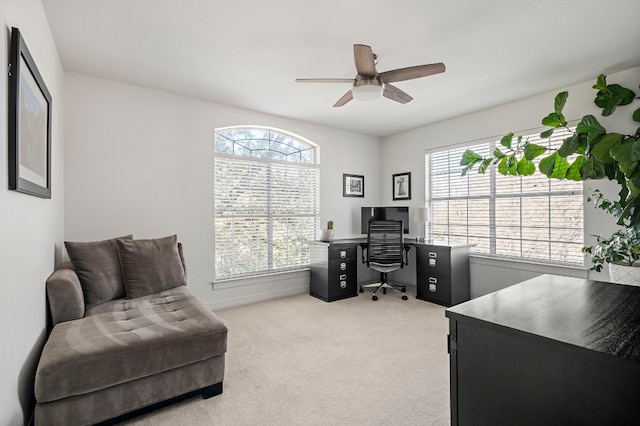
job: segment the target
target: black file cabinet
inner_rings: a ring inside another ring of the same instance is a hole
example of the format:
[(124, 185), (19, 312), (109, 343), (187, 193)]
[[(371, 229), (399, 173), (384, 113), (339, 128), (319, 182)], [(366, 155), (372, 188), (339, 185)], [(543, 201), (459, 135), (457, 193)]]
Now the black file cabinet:
[(350, 297), (357, 296), (357, 246), (352, 243), (330, 243), (314, 241), (310, 243), (310, 294), (325, 301), (329, 302)]
[(418, 244), (416, 248), (416, 261), (417, 281), (416, 298), (449, 307), (470, 299), (469, 254), (469, 246), (453, 246)]

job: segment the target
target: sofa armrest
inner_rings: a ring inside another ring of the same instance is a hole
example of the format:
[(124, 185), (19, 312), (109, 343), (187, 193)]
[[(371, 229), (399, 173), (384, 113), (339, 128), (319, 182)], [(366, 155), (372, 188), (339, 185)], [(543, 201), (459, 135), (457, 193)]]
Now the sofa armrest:
[(51, 327), (62, 322), (83, 318), (85, 313), (85, 303), (82, 288), (79, 279), (70, 262), (68, 262), (59, 266), (46, 281), (46, 285), (47, 297), (51, 315), (52, 322)]

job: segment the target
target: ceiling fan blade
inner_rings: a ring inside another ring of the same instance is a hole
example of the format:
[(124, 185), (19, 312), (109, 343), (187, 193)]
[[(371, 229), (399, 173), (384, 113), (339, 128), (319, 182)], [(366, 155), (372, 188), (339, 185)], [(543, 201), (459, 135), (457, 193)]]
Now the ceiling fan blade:
[(421, 65), (398, 69), (387, 71), (379, 74), (381, 79), (384, 83), (402, 81), (420, 78), (444, 72), (446, 66), (442, 63), (434, 63), (436, 64)]
[(354, 57), (356, 69), (358, 74), (365, 76), (374, 77), (376, 74), (375, 63), (375, 59), (370, 46), (359, 44), (354, 44)]
[(299, 78), (294, 81), (301, 83), (351, 83), (353, 84), (355, 80), (352, 78)]
[(350, 89), (349, 91), (344, 94), (333, 106), (334, 107), (340, 107), (344, 105), (353, 99), (353, 95)]
[(410, 102), (413, 98), (405, 92), (390, 84), (385, 84), (383, 96), (387, 98), (403, 104)]

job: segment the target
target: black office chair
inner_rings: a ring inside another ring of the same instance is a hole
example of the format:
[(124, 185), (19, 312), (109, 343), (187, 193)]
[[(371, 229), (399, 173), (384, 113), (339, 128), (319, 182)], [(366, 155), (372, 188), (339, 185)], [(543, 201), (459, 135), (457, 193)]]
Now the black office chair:
[(391, 220), (371, 220), (368, 225), (367, 245), (362, 245), (362, 261), (370, 268), (380, 272), (380, 283), (361, 285), (359, 291), (364, 292), (363, 287), (376, 287), (372, 295), (372, 300), (378, 300), (377, 291), (381, 289), (385, 295), (387, 289), (391, 289), (401, 293), (403, 300), (407, 300), (406, 291), (406, 287), (389, 283), (387, 280), (387, 273), (402, 268), (408, 264), (407, 252), (411, 247), (404, 244), (403, 237), (403, 222)]

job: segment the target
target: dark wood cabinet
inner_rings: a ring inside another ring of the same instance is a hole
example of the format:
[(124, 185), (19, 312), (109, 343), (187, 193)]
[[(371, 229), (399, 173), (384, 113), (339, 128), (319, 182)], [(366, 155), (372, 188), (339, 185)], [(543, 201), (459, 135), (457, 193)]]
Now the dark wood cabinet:
[(625, 425), (638, 424), (640, 409), (638, 398), (640, 391), (640, 287), (620, 285), (552, 275), (538, 277), (445, 310), (450, 324), (449, 346), (452, 425)]
[(416, 286), (416, 298), (445, 306), (451, 306), (466, 301), (470, 299), (469, 252), (469, 246), (453, 246), (422, 244), (416, 244)]
[(315, 241), (310, 243), (310, 294), (323, 300), (329, 302), (350, 297), (357, 296), (357, 245), (352, 242), (344, 242), (328, 243)]

